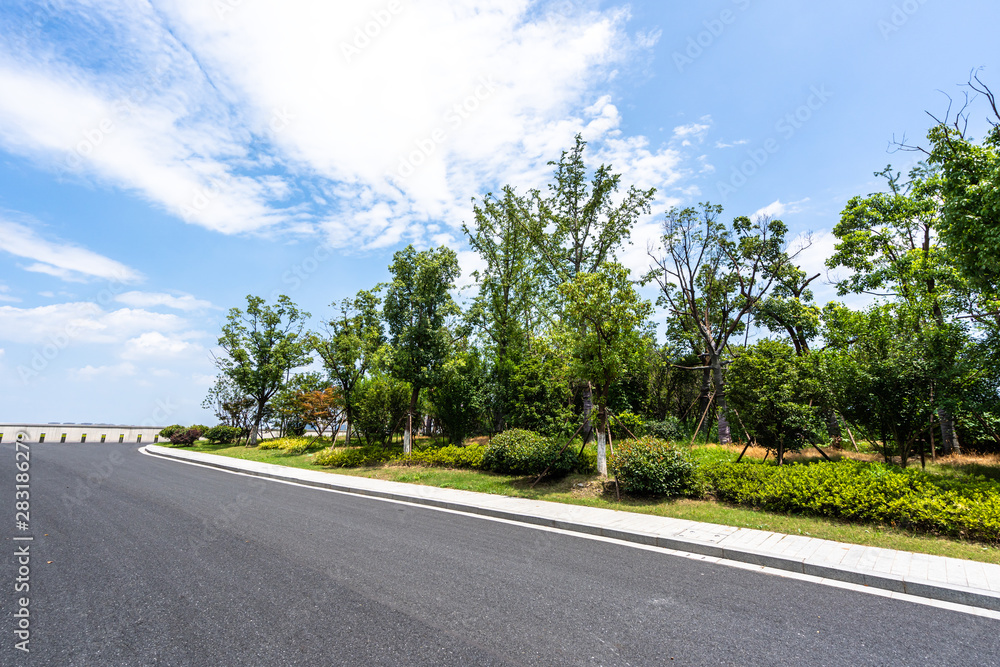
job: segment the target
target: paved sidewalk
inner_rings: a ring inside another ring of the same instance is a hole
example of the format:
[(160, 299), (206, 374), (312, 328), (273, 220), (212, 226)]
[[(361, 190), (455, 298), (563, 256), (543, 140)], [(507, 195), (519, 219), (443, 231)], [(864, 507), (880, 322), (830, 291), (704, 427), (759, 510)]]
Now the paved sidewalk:
[(139, 450), (155, 456), (194, 463), (251, 475), (361, 495), (408, 502), (692, 553), (715, 559), (733, 561), (882, 590), (894, 594), (903, 594), (1000, 612), (1000, 565), (836, 542), (827, 540), (619, 511), (326, 473), (149, 445)]

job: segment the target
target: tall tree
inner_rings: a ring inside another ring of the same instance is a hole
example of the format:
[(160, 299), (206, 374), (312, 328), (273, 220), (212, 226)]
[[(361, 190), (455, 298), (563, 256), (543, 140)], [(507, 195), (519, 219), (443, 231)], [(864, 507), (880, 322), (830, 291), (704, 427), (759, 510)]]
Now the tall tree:
[[(876, 174), (886, 179), (888, 191), (850, 199), (832, 233), (840, 240), (827, 264), (830, 268), (845, 267), (852, 271), (851, 275), (837, 283), (838, 294), (863, 293), (891, 299), (900, 318), (911, 326), (911, 335), (930, 340), (937, 336), (953, 336), (955, 319), (968, 301), (968, 288), (955, 269), (953, 252), (939, 243), (937, 232), (941, 211), (941, 179), (935, 171), (922, 164), (911, 170), (908, 181), (901, 181), (901, 174), (892, 170), (891, 166)], [(958, 446), (952, 419), (957, 403), (957, 391), (944, 381), (958, 361), (956, 347), (950, 345), (925, 347), (924, 352), (951, 350), (951, 358), (923, 359), (939, 369), (937, 386), (927, 388), (936, 398), (941, 419), (942, 441), (947, 452)]]
[(259, 436), (261, 423), (270, 400), (281, 387), (288, 371), (307, 364), (311, 361), (302, 332), (309, 313), (302, 311), (285, 295), (279, 295), (276, 305), (270, 306), (260, 297), (248, 295), (246, 312), (234, 307), (230, 310), (217, 343), (226, 354), (216, 358), (216, 365), (245, 395), (253, 399), (255, 406), (247, 444), (255, 444)]
[(410, 384), (411, 390), (409, 413), (404, 433), (404, 453), (408, 455), (412, 447), (412, 424), (420, 391), (434, 383), (449, 353), (450, 335), (447, 325), (449, 318), (461, 312), (449, 293), (460, 274), (456, 252), (446, 247), (417, 252), (412, 245), (395, 253), (390, 269), (392, 280), (388, 288), (383, 309), (385, 319), (388, 324), (392, 348), (390, 368), (393, 376)]
[(386, 341), (381, 320), (379, 292), (383, 285), (379, 285), (371, 290), (360, 290), (355, 297), (344, 299), (339, 305), (339, 314), (327, 322), (327, 336), (310, 335), (310, 343), (322, 360), (325, 368), (333, 381), (338, 385), (343, 400), (347, 421), (346, 444), (350, 444), (354, 419), (354, 390), (358, 383), (386, 354)]
[(744, 216), (735, 218), (730, 227), (719, 221), (721, 206), (703, 203), (699, 212), (696, 208), (671, 209), (664, 220), (663, 253), (659, 255), (650, 254), (654, 264), (646, 280), (655, 279), (660, 287), (660, 304), (667, 309), (669, 316), (679, 318), (686, 329), (693, 328), (701, 339), (704, 363), (692, 370), (709, 370), (715, 390), (719, 441), (724, 444), (731, 442), (723, 369), (726, 350), (731, 337), (746, 326), (745, 319), (753, 311), (790, 264), (792, 258), (784, 249), (786, 226), (781, 221), (763, 217), (752, 220)]
[[(643, 190), (631, 185), (621, 198), (616, 197), (621, 185), (621, 175), (612, 173), (612, 166), (601, 164), (589, 179), (584, 159), (585, 141), (577, 134), (573, 149), (563, 152), (559, 160), (549, 163), (555, 167), (554, 180), (548, 187), (548, 196), (539, 198), (539, 215), (532, 230), (532, 238), (539, 251), (545, 276), (553, 293), (564, 283), (572, 281), (579, 273), (596, 273), (602, 264), (613, 259), (616, 251), (629, 241), (632, 229), (640, 216), (649, 213), (655, 188)], [(584, 411), (587, 421), (584, 438), (589, 440), (592, 430), (588, 419), (593, 407), (592, 386), (586, 383), (581, 386)]]
[(565, 301), (567, 317), (575, 334), (573, 359), (578, 375), (596, 388), (598, 409), (597, 446), (597, 463), (600, 474), (607, 475), (606, 438), (608, 419), (608, 397), (611, 386), (620, 376), (641, 363), (650, 335), (648, 318), (652, 311), (651, 303), (639, 297), (629, 278), (629, 272), (622, 264), (602, 263), (595, 272), (581, 272), (559, 287)]
[(480, 332), (492, 361), (490, 369), (493, 431), (504, 431), (517, 391), (514, 381), (515, 370), (522, 364), (532, 336), (542, 316), (540, 302), (545, 297), (540, 287), (537, 251), (530, 238), (530, 231), (538, 216), (536, 198), (520, 196), (511, 186), (505, 186), (501, 198), (488, 193), (474, 208), (474, 228), (462, 225), (471, 245), (486, 265), (472, 274), (480, 288), (467, 314), (470, 323)]

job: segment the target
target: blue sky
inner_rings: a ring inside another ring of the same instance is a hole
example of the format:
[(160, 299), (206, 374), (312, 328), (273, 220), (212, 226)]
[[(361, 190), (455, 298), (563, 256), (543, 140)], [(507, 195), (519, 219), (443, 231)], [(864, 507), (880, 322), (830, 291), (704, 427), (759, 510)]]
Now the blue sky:
[[(344, 3), (191, 0), (114, 2), (7, 3), (0, 16), (0, 421), (104, 421), (128, 423), (215, 422), (199, 405), (215, 375), (212, 352), (228, 307), (243, 305), (246, 294), (289, 294), (320, 326), (332, 303), (387, 278), (391, 253), (411, 242), (422, 248), (444, 243), (459, 250), (466, 278), (477, 265), (460, 232), (471, 216), (471, 198), (510, 183), (523, 190), (546, 184), (552, 160), (582, 132), (593, 164), (611, 163), (627, 184), (658, 188), (654, 212), (639, 223), (623, 261), (637, 273), (647, 267), (646, 248), (667, 208), (709, 200), (724, 205), (726, 217), (767, 212), (783, 219), (797, 236), (811, 231), (814, 244), (800, 256), (807, 269), (819, 270), (832, 248), (831, 230), (848, 198), (882, 188), (872, 173), (890, 163), (906, 169), (915, 155), (886, 153), (893, 136), (920, 142), (931, 121), (925, 111), (943, 114), (974, 67), (994, 89), (1000, 88), (996, 30), (1000, 6), (984, 1), (876, 0), (815, 3), (749, 0), (615, 2), (500, 0), (384, 0)], [(829, 285), (817, 286), (820, 302), (834, 297)]]

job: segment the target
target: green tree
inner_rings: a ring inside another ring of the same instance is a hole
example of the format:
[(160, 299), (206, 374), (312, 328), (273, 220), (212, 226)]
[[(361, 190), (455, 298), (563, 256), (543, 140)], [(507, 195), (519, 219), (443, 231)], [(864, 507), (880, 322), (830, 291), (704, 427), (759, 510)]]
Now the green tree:
[(665, 252), (659, 256), (651, 255), (655, 265), (646, 279), (657, 281), (661, 292), (659, 303), (668, 310), (668, 317), (680, 319), (682, 331), (695, 331), (700, 339), (703, 364), (692, 369), (710, 372), (715, 392), (719, 441), (724, 444), (732, 442), (729, 421), (723, 369), (730, 337), (746, 329), (745, 320), (767, 294), (777, 278), (785, 274), (792, 259), (783, 247), (787, 228), (782, 221), (763, 217), (752, 221), (746, 217), (736, 217), (730, 227), (720, 222), (721, 206), (703, 203), (700, 211), (694, 208), (671, 209), (664, 222), (663, 244)]
[(988, 297), (984, 315), (991, 318), (994, 326), (1000, 329), (1000, 301), (996, 296), (1000, 290), (1000, 264), (996, 260), (1000, 255), (1000, 111), (995, 96), (974, 72), (968, 86), (977, 94), (985, 98), (990, 108), (992, 127), (979, 143), (967, 135), (968, 115), (961, 112), (953, 119), (945, 117), (929, 130), (930, 151), (925, 151), (931, 164), (939, 167), (941, 174), (941, 217), (937, 226), (942, 242), (950, 248), (964, 277), (979, 288)]
[(411, 390), (409, 414), (404, 432), (404, 453), (408, 455), (412, 447), (412, 423), (421, 389), (434, 385), (449, 353), (451, 344), (448, 319), (459, 314), (460, 310), (450, 294), (459, 275), (457, 256), (454, 251), (446, 247), (417, 252), (411, 244), (403, 250), (396, 252), (390, 270), (392, 277), (385, 300), (383, 312), (388, 325), (392, 349), (390, 371), (394, 377), (409, 383)]
[(452, 444), (461, 446), (467, 437), (472, 434), (479, 428), (485, 411), (486, 379), (484, 364), (477, 350), (473, 348), (453, 354), (444, 364), (441, 375), (436, 385), (429, 390), (433, 413), (439, 423), (442, 432)]
[(355, 427), (360, 436), (369, 444), (387, 445), (407, 420), (410, 391), (408, 383), (397, 380), (385, 373), (377, 371), (359, 381), (355, 387), (354, 401)]
[(254, 411), (249, 426), (248, 444), (255, 444), (259, 436), (261, 424), (270, 401), (282, 385), (287, 373), (291, 370), (309, 363), (308, 346), (301, 333), (309, 314), (300, 310), (287, 296), (281, 294), (273, 307), (259, 297), (248, 295), (246, 312), (234, 307), (230, 310), (217, 343), (226, 354), (216, 358), (217, 366), (243, 394), (254, 401)]
[(806, 444), (818, 442), (821, 438), (822, 423), (820, 411), (827, 393), (815, 357), (801, 355), (785, 343), (771, 340), (762, 340), (744, 351), (733, 360), (727, 372), (728, 395), (750, 437), (760, 445), (776, 452), (778, 463), (782, 464), (785, 451), (799, 449)]
[[(939, 242), (936, 231), (941, 221), (941, 179), (935, 171), (922, 164), (914, 168), (905, 182), (889, 167), (876, 174), (886, 179), (889, 191), (851, 198), (833, 231), (839, 240), (826, 264), (831, 268), (846, 267), (853, 273), (837, 283), (838, 294), (863, 293), (890, 299), (901, 323), (906, 322), (911, 329), (906, 335), (928, 342), (952, 337), (963, 328), (957, 320), (970, 298), (968, 287), (955, 268), (955, 254)], [(960, 348), (953, 345), (926, 345), (921, 351), (928, 369), (939, 369), (926, 380), (933, 385), (924, 389), (937, 400), (941, 421), (942, 439), (946, 452), (959, 446), (955, 437), (952, 417), (959, 403), (959, 388), (954, 381)], [(947, 353), (946, 357), (930, 358), (931, 351)]]
[(538, 217), (536, 198), (519, 196), (512, 187), (506, 186), (501, 197), (488, 194), (474, 206), (474, 229), (462, 225), (471, 246), (485, 262), (485, 267), (473, 273), (479, 289), (467, 314), (468, 321), (482, 336), (491, 361), (489, 365), (490, 387), (489, 400), (493, 431), (502, 431), (506, 426), (517, 391), (514, 375), (528, 353), (530, 341), (543, 317), (540, 304), (544, 298), (540, 285), (537, 251), (530, 237), (530, 231)]
[[(616, 251), (630, 241), (631, 231), (640, 215), (649, 213), (655, 189), (642, 190), (631, 184), (622, 197), (617, 196), (621, 183), (621, 175), (613, 173), (612, 165), (600, 165), (590, 177), (584, 161), (585, 141), (577, 134), (573, 149), (563, 152), (559, 161), (549, 163), (555, 167), (554, 180), (548, 187), (548, 196), (539, 197), (539, 215), (532, 230), (532, 239), (538, 249), (544, 276), (552, 293), (556, 293), (560, 284), (572, 281), (580, 273), (596, 273), (603, 264), (614, 259)], [(592, 432), (589, 416), (593, 408), (592, 386), (586, 382), (581, 388), (584, 414), (587, 421), (584, 431), (585, 440), (589, 440)], [(557, 312), (565, 308), (565, 304), (555, 304)]]
[(331, 379), (338, 385), (343, 398), (347, 421), (346, 445), (350, 445), (354, 415), (354, 391), (357, 384), (370, 370), (383, 361), (388, 352), (380, 314), (380, 285), (371, 290), (360, 290), (354, 298), (344, 299), (339, 305), (340, 313), (327, 323), (327, 337), (316, 335), (310, 336), (310, 345), (319, 355)]
[(577, 376), (584, 379), (596, 389), (599, 419), (597, 429), (598, 469), (602, 475), (607, 475), (606, 439), (608, 416), (608, 399), (611, 386), (622, 375), (641, 363), (649, 335), (648, 318), (653, 310), (651, 304), (639, 297), (629, 278), (629, 270), (617, 263), (603, 263), (593, 272), (579, 272), (572, 280), (560, 285), (560, 292), (565, 302), (567, 319), (573, 326), (573, 363)]

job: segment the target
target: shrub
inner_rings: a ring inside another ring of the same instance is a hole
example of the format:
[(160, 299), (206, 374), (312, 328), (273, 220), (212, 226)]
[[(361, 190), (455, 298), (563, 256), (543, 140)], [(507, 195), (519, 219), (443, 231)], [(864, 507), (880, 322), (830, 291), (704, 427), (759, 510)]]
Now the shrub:
[(188, 429), (179, 431), (173, 431), (171, 436), (169, 436), (172, 444), (187, 445), (191, 445), (200, 438), (203, 432), (202, 428), (198, 426), (195, 426)]
[(314, 461), (317, 465), (332, 467), (348, 468), (379, 465), (393, 459), (397, 454), (389, 449), (372, 446), (365, 446), (356, 448), (328, 449), (317, 454)]
[(943, 480), (916, 469), (901, 469), (879, 463), (840, 461), (780, 466), (747, 463), (719, 463), (706, 466), (703, 472), (714, 493), (720, 500), (783, 512), (800, 512), (851, 520), (888, 524), (939, 534), (970, 538), (995, 543), (1000, 542), (1000, 483), (977, 477), (967, 480)]
[[(408, 384), (383, 375), (378, 375), (359, 381), (352, 397), (354, 429), (370, 445), (380, 444), (384, 445), (388, 444), (393, 435), (402, 424), (409, 407), (410, 389)], [(414, 416), (414, 424), (420, 424), (420, 417)]]
[(454, 468), (477, 468), (481, 466), (486, 447), (482, 445), (470, 445), (463, 447), (450, 445), (445, 447), (416, 450), (412, 452), (410, 461), (424, 465), (430, 466)]
[(179, 424), (175, 424), (162, 428), (158, 436), (170, 439), (176, 433), (180, 433), (186, 431), (186, 427)]
[[(644, 425), (645, 435), (651, 436), (661, 440), (670, 441), (674, 441), (683, 440), (687, 438), (683, 424), (674, 415), (667, 415), (664, 420), (660, 421), (652, 420), (647, 420)], [(637, 436), (641, 434), (636, 433)]]
[(534, 432), (520, 429), (510, 429), (494, 437), (486, 448), (482, 460), (482, 467), (493, 472), (518, 475), (539, 475), (548, 468), (551, 475), (563, 475), (573, 470), (576, 458), (573, 449), (568, 446), (560, 455), (559, 451), (563, 443), (548, 439)]
[(685, 451), (676, 448), (664, 441), (650, 436), (646, 436), (637, 440), (627, 440), (619, 442), (608, 462), (609, 470), (615, 477), (622, 491), (633, 494), (674, 496), (688, 494), (694, 489), (694, 476), (695, 466)]
[(233, 442), (241, 435), (241, 429), (232, 426), (222, 425), (218, 425), (205, 431), (204, 437), (213, 443), (228, 444)]
[(322, 442), (314, 438), (292, 436), (287, 437), (275, 438), (261, 441), (257, 444), (259, 449), (270, 450), (281, 450), (289, 454), (301, 454), (311, 449), (322, 446)]
[(644, 420), (640, 417), (631, 412), (627, 411), (619, 414), (609, 420), (609, 426), (612, 437), (615, 442), (635, 437), (641, 437), (646, 434)]

